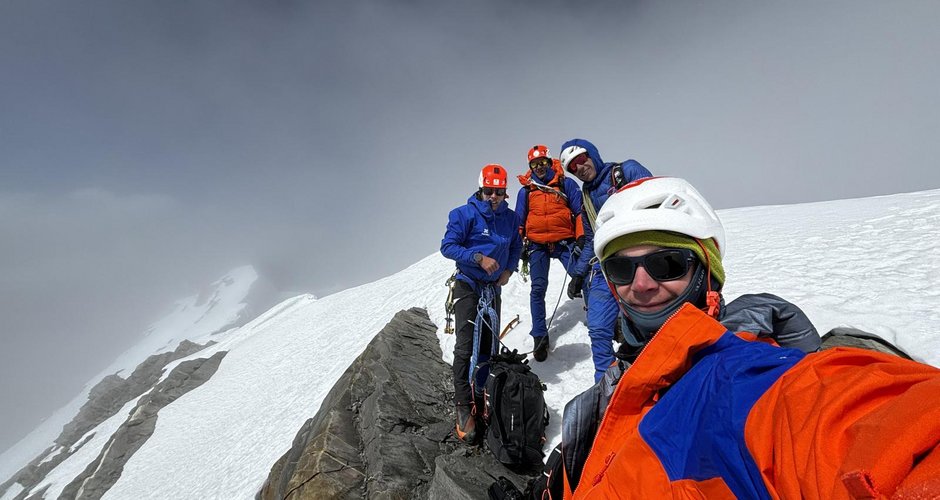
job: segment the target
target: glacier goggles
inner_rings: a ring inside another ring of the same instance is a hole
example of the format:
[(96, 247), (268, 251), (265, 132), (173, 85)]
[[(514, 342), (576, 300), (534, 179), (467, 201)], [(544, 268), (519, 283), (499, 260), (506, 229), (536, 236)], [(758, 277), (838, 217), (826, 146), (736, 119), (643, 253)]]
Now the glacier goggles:
[(579, 166), (587, 161), (589, 157), (587, 152), (584, 152), (575, 157), (568, 163), (567, 169), (571, 174), (576, 174)]
[(502, 188), (495, 188), (485, 187), (481, 189), (484, 196), (490, 196), (494, 194), (494, 193), (498, 196), (506, 196), (506, 189)]
[(550, 166), (552, 162), (549, 158), (545, 157), (539, 157), (541, 158), (536, 158), (529, 162), (529, 169), (533, 169), (537, 167), (544, 167), (546, 168)]
[(604, 275), (608, 281), (617, 286), (630, 285), (634, 280), (637, 267), (642, 266), (653, 279), (659, 282), (676, 280), (683, 278), (697, 259), (695, 253), (691, 250), (683, 248), (669, 248), (656, 251), (645, 255), (633, 257), (627, 256), (611, 256), (604, 260), (601, 264)]

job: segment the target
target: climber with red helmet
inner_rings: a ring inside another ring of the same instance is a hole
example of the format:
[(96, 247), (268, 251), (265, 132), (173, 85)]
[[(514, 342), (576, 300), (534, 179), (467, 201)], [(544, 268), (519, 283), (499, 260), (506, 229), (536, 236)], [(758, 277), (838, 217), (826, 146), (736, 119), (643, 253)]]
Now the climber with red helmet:
[(457, 412), (456, 435), (464, 442), (473, 443), (477, 438), (476, 419), (482, 412), (480, 401), (487, 373), (486, 369), (477, 369), (493, 352), (496, 347), (492, 337), (499, 334), (500, 291), (517, 267), (522, 249), (522, 239), (518, 231), (519, 223), (516, 213), (509, 208), (507, 201), (507, 172), (500, 164), (487, 164), (480, 172), (477, 191), (470, 196), (466, 204), (454, 209), (449, 213), (447, 225), (440, 252), (447, 258), (455, 261), (457, 269), (453, 296), (456, 324), (453, 367), (454, 399)]
[(577, 261), (576, 239), (583, 236), (583, 228), (578, 214), (582, 211), (582, 196), (578, 185), (564, 173), (558, 160), (551, 157), (547, 145), (536, 145), (528, 151), (528, 173), (517, 176), (522, 186), (517, 197), (515, 210), (521, 221), (520, 229), (524, 239), (524, 254), (528, 259), (529, 272), (531, 277), (530, 310), (532, 325), (530, 332), (534, 345), (533, 356), (536, 361), (544, 361), (548, 355), (550, 341), (546, 317), (545, 298), (551, 259), (557, 259), (569, 273)]

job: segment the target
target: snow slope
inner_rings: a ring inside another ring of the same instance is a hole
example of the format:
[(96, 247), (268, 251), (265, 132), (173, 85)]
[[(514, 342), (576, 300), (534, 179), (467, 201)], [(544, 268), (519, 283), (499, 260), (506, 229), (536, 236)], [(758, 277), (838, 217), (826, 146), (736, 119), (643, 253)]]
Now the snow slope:
[[(116, 373), (126, 378), (137, 366), (150, 355), (174, 350), (181, 340), (187, 339), (197, 343), (205, 343), (220, 336), (227, 330), (244, 324), (259, 307), (268, 307), (275, 299), (273, 288), (261, 281), (253, 266), (242, 266), (231, 271), (199, 293), (176, 302), (171, 312), (148, 328), (140, 341), (116, 358), (114, 362), (89, 381), (75, 398), (44, 421), (38, 428), (0, 455), (0, 482), (4, 481), (53, 443), (65, 424), (71, 420), (86, 401), (90, 390), (105, 376)], [(53, 450), (49, 455), (55, 454), (59, 450)]]
[[(325, 395), (346, 368), (399, 309), (425, 307), (436, 324), (445, 359), (450, 362), (454, 336), (443, 334), (445, 281), (454, 267), (437, 252), (395, 275), (317, 300), (303, 295), (284, 302), (244, 326), (225, 335), (219, 344), (193, 356), (206, 357), (216, 350), (229, 351), (213, 378), (160, 411), (155, 433), (130, 460), (117, 484), (104, 496), (110, 499), (143, 498), (252, 498), (273, 464), (288, 448), (301, 423), (316, 413)], [(726, 299), (753, 292), (772, 292), (799, 304), (823, 334), (835, 326), (851, 326), (875, 332), (897, 343), (918, 359), (940, 367), (940, 338), (934, 332), (940, 313), (940, 189), (915, 193), (797, 205), (754, 207), (719, 212), (728, 232)], [(560, 414), (565, 402), (592, 383), (593, 369), (581, 302), (562, 298), (552, 329), (553, 350), (545, 363), (534, 363), (534, 369), (548, 385), (546, 399), (552, 410), (548, 449), (558, 441)], [(503, 321), (519, 314), (523, 323), (506, 337), (507, 345), (529, 351), (528, 285), (515, 275), (503, 291)], [(553, 265), (547, 298), (549, 312), (562, 292), (565, 278), (561, 266)], [(56, 477), (74, 477), (82, 468), (66, 461), (53, 471)]]

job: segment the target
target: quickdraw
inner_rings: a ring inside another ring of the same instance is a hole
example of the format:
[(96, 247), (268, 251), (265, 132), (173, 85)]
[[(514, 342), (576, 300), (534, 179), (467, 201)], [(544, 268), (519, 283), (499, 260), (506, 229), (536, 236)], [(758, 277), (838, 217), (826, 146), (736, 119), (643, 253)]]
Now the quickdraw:
[(454, 334), (454, 314), (455, 310), (454, 295), (454, 289), (456, 282), (457, 271), (455, 270), (453, 274), (449, 277), (445, 283), (445, 285), (448, 289), (448, 293), (445, 302), (445, 325), (444, 334)]
[(529, 241), (526, 237), (523, 240), (523, 248), (521, 256), (522, 265), (519, 274), (523, 281), (524, 282), (528, 282), (528, 278), (530, 274), (529, 267)]

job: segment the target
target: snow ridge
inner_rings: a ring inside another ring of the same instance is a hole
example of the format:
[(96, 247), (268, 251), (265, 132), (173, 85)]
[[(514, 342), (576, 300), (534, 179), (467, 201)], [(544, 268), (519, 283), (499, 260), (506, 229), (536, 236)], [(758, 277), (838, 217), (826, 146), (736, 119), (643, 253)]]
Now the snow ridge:
[[(436, 252), (397, 274), (319, 299), (305, 294), (282, 302), (246, 324), (212, 337), (219, 343), (191, 356), (204, 357), (223, 350), (228, 352), (213, 377), (161, 410), (153, 435), (128, 462), (118, 482), (105, 494), (105, 498), (253, 498), (274, 462), (288, 449), (299, 426), (317, 411), (330, 388), (379, 330), (401, 309), (424, 307), (438, 327), (437, 337), (447, 362), (451, 362), (454, 337), (443, 333), (445, 285), (454, 265)], [(743, 293), (771, 292), (792, 301), (804, 310), (822, 334), (836, 326), (850, 326), (883, 335), (920, 360), (940, 367), (940, 337), (933, 334), (940, 312), (936, 283), (940, 282), (940, 190), (886, 196), (796, 205), (756, 207), (719, 211), (727, 231), (728, 246), (724, 261), (728, 276), (724, 295), (728, 301)], [(566, 401), (592, 384), (593, 370), (582, 302), (563, 297), (566, 278), (562, 267), (553, 264), (546, 300), (549, 310), (562, 297), (551, 331), (552, 350), (547, 361), (533, 364), (533, 369), (547, 385), (546, 401), (552, 411), (547, 450), (560, 440), (560, 415)], [(505, 338), (508, 347), (530, 352), (528, 304), (530, 286), (516, 274), (502, 291), (504, 320), (520, 315), (522, 323)], [(75, 477), (85, 465), (69, 459), (46, 477), (51, 489)], [(187, 316), (208, 325), (203, 314)], [(95, 430), (107, 435), (106, 423)], [(189, 325), (179, 324), (175, 327), (185, 332)], [(82, 447), (91, 445), (97, 434)]]

